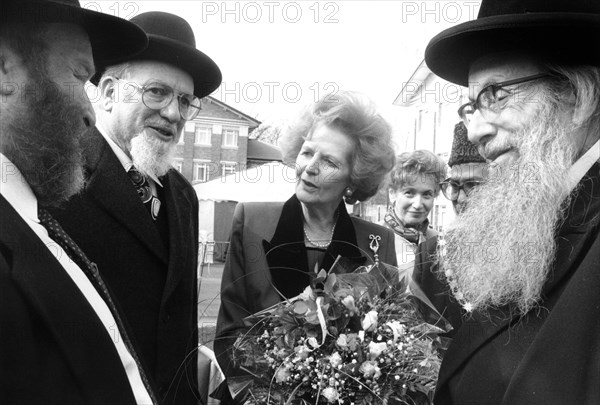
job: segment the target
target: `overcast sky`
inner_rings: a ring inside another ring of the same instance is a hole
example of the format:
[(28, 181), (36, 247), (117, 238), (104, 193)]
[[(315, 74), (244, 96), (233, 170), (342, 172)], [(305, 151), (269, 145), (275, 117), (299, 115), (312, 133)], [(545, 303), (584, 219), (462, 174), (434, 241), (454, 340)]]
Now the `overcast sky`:
[(453, 25), (475, 18), (479, 7), (479, 1), (406, 1), (402, 0), (374, 1), (343, 0), (333, 1), (193, 1), (117, 1), (111, 0), (89, 1), (81, 0), (81, 6), (128, 19), (140, 13), (151, 11), (167, 11), (183, 17), (190, 23), (196, 36), (197, 48), (211, 57), (219, 66), (223, 74), (223, 83), (213, 96), (249, 115), (265, 122), (285, 120), (293, 117), (303, 106), (319, 97), (342, 89), (362, 92), (374, 100), (382, 112), (395, 126), (402, 125), (403, 108), (391, 105), (405, 83), (423, 59), (423, 52), (429, 40), (440, 31)]

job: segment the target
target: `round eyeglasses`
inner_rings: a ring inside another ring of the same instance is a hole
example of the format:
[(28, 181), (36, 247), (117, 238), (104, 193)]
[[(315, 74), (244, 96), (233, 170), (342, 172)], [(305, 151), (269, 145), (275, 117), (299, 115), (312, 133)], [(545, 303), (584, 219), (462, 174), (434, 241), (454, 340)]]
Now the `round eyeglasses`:
[[(178, 102), (178, 107), (181, 118), (186, 121), (194, 119), (202, 109), (202, 103), (200, 98), (190, 94), (180, 93), (176, 93), (174, 89), (167, 85), (159, 82), (154, 82), (141, 86), (134, 82), (126, 81), (126, 86), (130, 85), (135, 87), (142, 93), (142, 101), (145, 106), (152, 110), (158, 111), (168, 106), (176, 95)], [(116, 80), (124, 81), (125, 80), (115, 77)]]
[(550, 74), (542, 73), (517, 79), (510, 80), (489, 85), (483, 88), (478, 94), (474, 101), (468, 102), (459, 107), (458, 114), (466, 126), (468, 126), (472, 116), (478, 109), (486, 120), (493, 118), (493, 116), (498, 114), (506, 105), (509, 96), (514, 94), (514, 92), (504, 87), (530, 82), (551, 76)]
[(457, 201), (461, 190), (463, 190), (467, 196), (471, 193), (473, 189), (483, 183), (482, 181), (477, 181), (473, 180), (471, 181), (467, 181), (461, 184), (450, 180), (445, 180), (440, 184), (443, 195), (450, 201)]

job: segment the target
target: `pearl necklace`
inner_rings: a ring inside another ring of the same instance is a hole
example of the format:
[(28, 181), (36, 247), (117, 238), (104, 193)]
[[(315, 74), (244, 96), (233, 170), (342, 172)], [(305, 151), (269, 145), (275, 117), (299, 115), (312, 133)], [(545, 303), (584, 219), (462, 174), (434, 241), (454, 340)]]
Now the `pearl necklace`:
[[(471, 302), (465, 300), (464, 295), (460, 290), (456, 281), (454, 278), (454, 272), (450, 269), (443, 269), (448, 284), (453, 295), (457, 301), (467, 313), (471, 313), (473, 310), (473, 306)], [(446, 242), (442, 234), (438, 235), (438, 246), (437, 250), (438, 254), (438, 265), (443, 268), (444, 259), (447, 253)]]
[(338, 218), (339, 217), (339, 213), (340, 212), (336, 211), (336, 215), (332, 229), (328, 241), (322, 243), (313, 241), (308, 234), (306, 227), (306, 222), (304, 222), (303, 229), (306, 239), (309, 243), (315, 247), (319, 248), (324, 249), (328, 248), (332, 241), (334, 232), (336, 227)]

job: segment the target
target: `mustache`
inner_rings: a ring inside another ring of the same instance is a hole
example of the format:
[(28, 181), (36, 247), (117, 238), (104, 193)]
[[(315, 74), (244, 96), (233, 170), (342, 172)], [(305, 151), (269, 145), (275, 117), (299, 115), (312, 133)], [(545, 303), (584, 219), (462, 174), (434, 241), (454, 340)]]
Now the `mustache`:
[(489, 162), (495, 160), (499, 156), (515, 148), (517, 145), (513, 144), (510, 140), (498, 140), (494, 139), (483, 144), (478, 145), (477, 149), (480, 155)]

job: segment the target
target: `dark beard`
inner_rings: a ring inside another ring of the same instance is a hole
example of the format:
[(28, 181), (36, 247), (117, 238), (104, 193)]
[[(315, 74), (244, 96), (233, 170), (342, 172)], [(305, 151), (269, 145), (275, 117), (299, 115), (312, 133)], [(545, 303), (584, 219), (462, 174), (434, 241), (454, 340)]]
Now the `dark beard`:
[(81, 107), (66, 94), (61, 91), (58, 85), (46, 79), (43, 72), (37, 72), (35, 70), (30, 74), (32, 85), (14, 97), (20, 97), (20, 102), (10, 112), (10, 119), (3, 118), (1, 125), (2, 142), (1, 151), (17, 166), (36, 196), (40, 205), (51, 207), (57, 206), (79, 192), (83, 185), (83, 161), (80, 140), (89, 129), (83, 122), (84, 115)]

